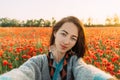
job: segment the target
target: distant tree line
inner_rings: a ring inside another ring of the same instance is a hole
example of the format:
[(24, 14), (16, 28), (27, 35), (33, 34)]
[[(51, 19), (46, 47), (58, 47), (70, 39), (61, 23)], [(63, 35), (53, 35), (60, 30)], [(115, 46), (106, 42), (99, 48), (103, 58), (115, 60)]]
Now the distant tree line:
[[(45, 20), (41, 18), (42, 19), (34, 19), (23, 21), (18, 20), (16, 19), (4, 18), (0, 18), (0, 27), (50, 27), (55, 25), (56, 21), (53, 16), (51, 20)], [(105, 24), (94, 24), (93, 22), (93, 18), (90, 17), (88, 18), (86, 23), (83, 24), (87, 27), (97, 27), (95, 26), (99, 27), (110, 26), (115, 26), (113, 27), (118, 26), (120, 27), (120, 19), (116, 13), (113, 17), (106, 17), (105, 22)]]
[(105, 22), (105, 24), (94, 24), (93, 22), (93, 18), (89, 17), (87, 20), (87, 23), (85, 23), (85, 26), (89, 27), (93, 26), (92, 27), (98, 26), (97, 27), (101, 26), (99, 27), (103, 26), (104, 27), (105, 26), (110, 27), (108, 26), (112, 26), (116, 27), (114, 26), (118, 27), (116, 26), (120, 27), (120, 19), (116, 13), (113, 17), (106, 17)]
[(36, 20), (38, 19), (34, 19), (23, 21), (21, 21), (16, 19), (4, 18), (0, 18), (0, 26), (3, 27), (48, 27), (53, 26), (56, 22), (56, 21), (53, 17), (52, 20), (47, 20), (41, 19), (43, 18)]

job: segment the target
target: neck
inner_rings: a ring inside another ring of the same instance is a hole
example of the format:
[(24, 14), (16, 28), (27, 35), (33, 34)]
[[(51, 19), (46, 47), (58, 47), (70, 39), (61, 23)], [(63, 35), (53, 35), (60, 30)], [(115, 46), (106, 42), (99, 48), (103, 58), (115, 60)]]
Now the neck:
[(55, 55), (55, 60), (56, 62), (60, 62), (62, 58), (63, 58), (65, 54), (63, 54), (59, 53)]
[(55, 47), (51, 46), (51, 50), (53, 54), (55, 61), (58, 62), (64, 57), (65, 53), (62, 53), (58, 51), (57, 50), (55, 46), (53, 46)]

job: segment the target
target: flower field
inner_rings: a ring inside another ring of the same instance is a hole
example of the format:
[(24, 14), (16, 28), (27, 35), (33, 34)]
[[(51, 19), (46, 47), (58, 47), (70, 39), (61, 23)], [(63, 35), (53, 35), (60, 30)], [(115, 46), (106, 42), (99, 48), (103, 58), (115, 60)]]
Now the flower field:
[[(7, 27), (5, 28), (0, 28), (0, 74), (1, 74), (10, 70), (14, 68), (18, 67), (25, 62), (25, 61), (33, 56), (41, 54), (46, 53), (49, 47), (49, 39), (51, 32), (51, 28), (47, 27), (48, 28), (43, 27), (39, 28), (32, 27), (16, 28), (18, 27), (9, 28), (11, 27)], [(85, 62), (89, 64), (92, 64), (105, 71), (110, 73), (118, 78), (120, 78), (120, 27), (87, 27), (85, 31), (86, 31), (87, 42), (88, 46), (88, 54), (87, 52), (84, 58)]]

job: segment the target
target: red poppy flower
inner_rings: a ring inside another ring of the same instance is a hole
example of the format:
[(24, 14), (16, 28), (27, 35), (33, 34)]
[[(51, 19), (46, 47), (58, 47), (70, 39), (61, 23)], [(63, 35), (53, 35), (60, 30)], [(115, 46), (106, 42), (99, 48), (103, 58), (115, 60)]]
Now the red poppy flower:
[(3, 60), (3, 66), (4, 66), (8, 65), (8, 61), (7, 60)]

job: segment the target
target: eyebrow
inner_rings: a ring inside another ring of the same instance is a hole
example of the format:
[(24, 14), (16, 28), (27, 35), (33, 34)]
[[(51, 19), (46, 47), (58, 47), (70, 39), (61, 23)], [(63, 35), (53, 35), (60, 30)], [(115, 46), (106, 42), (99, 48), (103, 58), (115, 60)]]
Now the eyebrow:
[[(68, 33), (68, 32), (64, 30), (60, 30), (66, 33), (67, 35)], [(78, 38), (78, 36), (74, 35), (72, 36)]]

